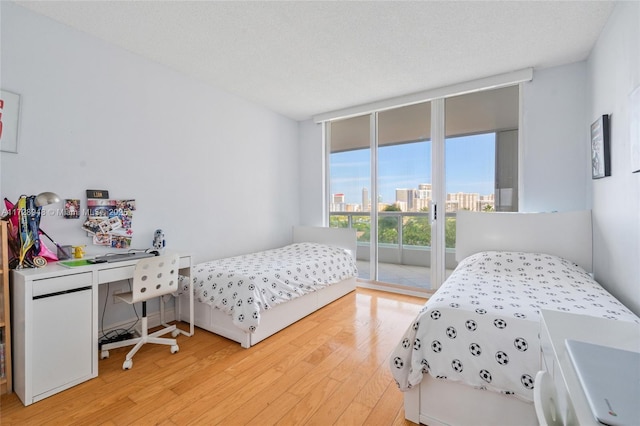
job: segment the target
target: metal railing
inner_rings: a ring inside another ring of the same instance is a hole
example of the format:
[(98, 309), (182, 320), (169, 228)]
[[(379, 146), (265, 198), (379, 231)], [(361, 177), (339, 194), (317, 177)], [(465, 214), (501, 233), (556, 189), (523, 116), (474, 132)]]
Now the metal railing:
[[(431, 235), (430, 212), (423, 212), (380, 211), (378, 215), (378, 244), (394, 244), (400, 247), (406, 246), (427, 248), (431, 248)], [(330, 227), (351, 228), (358, 230), (358, 243), (370, 243), (370, 212), (337, 212), (330, 212)], [(446, 217), (446, 248), (455, 249), (455, 228), (456, 212), (447, 212)]]
[[(430, 212), (423, 212), (380, 211), (378, 215), (378, 262), (426, 267), (430, 267), (431, 259), (431, 233)], [(330, 226), (356, 229), (358, 246), (357, 255), (357, 260), (369, 260), (370, 254), (370, 231), (371, 221), (369, 212), (335, 212), (330, 212)], [(445, 238), (446, 242), (445, 257), (445, 267), (450, 268), (455, 267), (456, 212), (448, 212), (446, 216)]]

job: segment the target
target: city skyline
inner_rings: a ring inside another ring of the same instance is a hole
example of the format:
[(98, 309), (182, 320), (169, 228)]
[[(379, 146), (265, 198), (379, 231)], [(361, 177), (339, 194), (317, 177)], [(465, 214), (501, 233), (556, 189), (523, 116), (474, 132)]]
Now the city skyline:
[[(378, 211), (383, 211), (387, 205), (395, 205), (401, 212), (418, 212), (428, 210), (432, 199), (432, 184), (420, 184), (418, 188), (410, 189), (397, 189), (394, 203), (378, 201)], [(485, 195), (477, 193), (456, 192), (458, 193), (447, 193), (445, 204), (445, 210), (448, 212), (454, 212), (461, 209), (476, 211), (482, 211), (488, 208), (495, 209), (495, 197), (494, 193)], [(367, 188), (363, 188), (362, 193), (361, 203), (346, 203), (344, 193), (339, 193), (331, 194), (330, 211), (366, 212), (371, 210), (371, 201), (369, 197)]]
[[(487, 196), (494, 193), (495, 179), (495, 133), (483, 134), (446, 139), (445, 163), (446, 177), (446, 192), (451, 194), (460, 193), (477, 194)], [(381, 147), (378, 152), (379, 202), (390, 204), (396, 203), (396, 190), (409, 189), (416, 189), (422, 184), (431, 184), (431, 141), (422, 141)], [(370, 156), (369, 149), (356, 150), (331, 154), (330, 190), (332, 195), (342, 193), (346, 204), (362, 204), (362, 190), (366, 188), (370, 192)]]

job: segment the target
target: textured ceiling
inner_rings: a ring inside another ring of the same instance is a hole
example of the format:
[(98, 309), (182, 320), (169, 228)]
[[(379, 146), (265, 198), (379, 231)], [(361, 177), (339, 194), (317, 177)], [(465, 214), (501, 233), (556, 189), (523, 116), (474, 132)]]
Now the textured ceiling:
[(576, 62), (587, 58), (614, 5), (611, 1), (366, 1), (223, 2), (219, 1), (17, 1), (19, 5), (107, 41), (297, 120), (303, 120), (317, 114), (530, 67), (541, 68)]

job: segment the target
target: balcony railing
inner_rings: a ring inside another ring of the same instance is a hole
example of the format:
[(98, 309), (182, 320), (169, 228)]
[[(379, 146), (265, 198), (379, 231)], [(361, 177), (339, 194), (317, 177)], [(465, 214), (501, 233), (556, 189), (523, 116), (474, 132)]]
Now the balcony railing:
[[(415, 266), (430, 267), (431, 235), (430, 212), (420, 212), (380, 211), (378, 215), (378, 262)], [(369, 212), (330, 212), (330, 226), (335, 227), (356, 229), (358, 245), (357, 260), (370, 260), (370, 238), (371, 220)], [(446, 242), (446, 268), (451, 269), (456, 266), (455, 253), (456, 212), (446, 214), (445, 238)]]

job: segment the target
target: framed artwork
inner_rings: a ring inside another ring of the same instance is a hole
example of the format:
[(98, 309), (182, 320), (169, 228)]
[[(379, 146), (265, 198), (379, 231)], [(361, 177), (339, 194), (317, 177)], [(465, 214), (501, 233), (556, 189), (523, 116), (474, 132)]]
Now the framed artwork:
[(630, 94), (630, 136), (631, 172), (636, 173), (640, 172), (640, 85)]
[(64, 219), (80, 219), (80, 199), (66, 199), (64, 207)]
[(595, 179), (606, 177), (611, 175), (610, 148), (610, 119), (609, 115), (601, 115), (591, 126), (591, 154), (592, 178)]
[(20, 106), (20, 96), (17, 94), (9, 92), (4, 90), (0, 90), (0, 150), (4, 152), (17, 153), (18, 130)]

